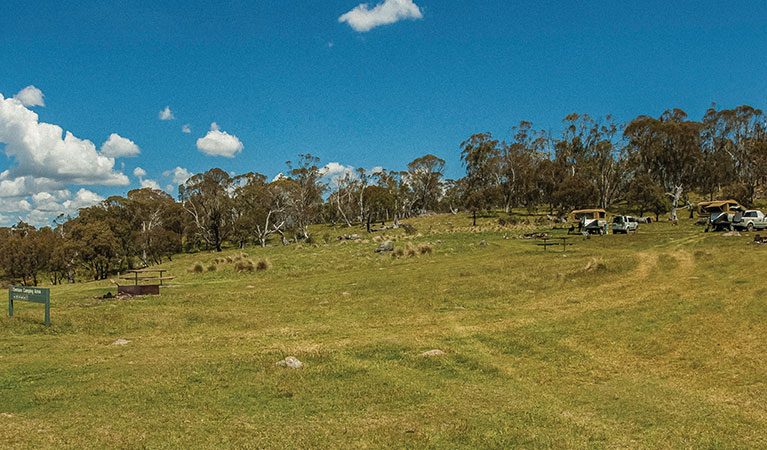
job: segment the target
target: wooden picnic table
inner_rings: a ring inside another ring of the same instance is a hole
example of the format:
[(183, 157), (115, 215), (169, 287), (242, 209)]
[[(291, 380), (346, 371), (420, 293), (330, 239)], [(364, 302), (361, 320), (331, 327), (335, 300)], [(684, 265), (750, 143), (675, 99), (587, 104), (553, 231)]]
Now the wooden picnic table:
[[(137, 269), (135, 270), (130, 270), (126, 271), (133, 274), (133, 277), (128, 278), (134, 280), (134, 285), (138, 285), (138, 281), (159, 281), (159, 284), (162, 285), (163, 280), (171, 280), (176, 277), (171, 276), (167, 277), (162, 274), (168, 271), (165, 269)], [(159, 275), (149, 276), (140, 276), (140, 274), (146, 274), (152, 273), (156, 273)]]
[[(547, 251), (547, 247), (552, 246), (557, 246), (562, 245), (562, 251), (565, 252), (568, 245), (572, 245), (574, 244), (566, 241), (571, 238), (567, 236), (561, 236), (559, 237), (547, 237), (539, 238), (544, 242), (535, 244), (543, 247), (544, 251)], [(549, 242), (553, 240), (554, 242)], [(561, 241), (557, 243), (556, 241)]]

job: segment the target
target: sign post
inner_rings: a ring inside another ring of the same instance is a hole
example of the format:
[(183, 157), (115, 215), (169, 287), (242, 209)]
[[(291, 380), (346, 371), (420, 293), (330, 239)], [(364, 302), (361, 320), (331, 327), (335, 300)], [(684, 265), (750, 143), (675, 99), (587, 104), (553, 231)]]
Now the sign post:
[(24, 301), (43, 304), (45, 305), (45, 324), (48, 328), (50, 325), (50, 288), (42, 288), (22, 286), (9, 286), (9, 316), (13, 318), (13, 313), (14, 301)]

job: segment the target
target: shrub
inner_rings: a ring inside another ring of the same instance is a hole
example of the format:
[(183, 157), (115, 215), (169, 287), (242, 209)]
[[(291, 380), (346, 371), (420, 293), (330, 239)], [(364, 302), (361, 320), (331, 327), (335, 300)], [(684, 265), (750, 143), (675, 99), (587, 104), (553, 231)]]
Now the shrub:
[(265, 271), (270, 269), (271, 268), (271, 264), (269, 260), (264, 258), (258, 260), (254, 268), (258, 271)]
[(416, 255), (418, 252), (418, 250), (416, 246), (410, 242), (408, 242), (405, 247), (404, 252), (407, 257), (411, 257)]
[(208, 272), (215, 272), (217, 270), (217, 266), (214, 264), (212, 264), (207, 268)]
[(204, 271), (204, 267), (202, 263), (200, 262), (196, 262), (189, 270), (189, 272), (194, 273), (203, 273)]
[(392, 254), (393, 257), (400, 257), (404, 256), (404, 250), (400, 247), (396, 248)]
[(324, 243), (326, 244), (330, 242), (331, 240), (332, 239), (330, 234), (328, 233), (324, 233), (322, 238)]
[(429, 244), (425, 243), (418, 246), (418, 252), (423, 255), (427, 254), (431, 254), (433, 251), (433, 247)]
[(315, 241), (312, 235), (307, 235), (304, 241), (304, 242), (309, 245), (310, 245), (316, 242)]

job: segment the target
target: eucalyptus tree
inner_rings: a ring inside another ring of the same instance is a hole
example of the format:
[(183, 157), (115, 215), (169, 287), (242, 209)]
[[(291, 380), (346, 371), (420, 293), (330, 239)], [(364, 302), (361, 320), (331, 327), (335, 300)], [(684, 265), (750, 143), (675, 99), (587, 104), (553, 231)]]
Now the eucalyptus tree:
[[(764, 181), (766, 175), (765, 170), (767, 142), (767, 131), (762, 110), (745, 105), (731, 109), (717, 110), (713, 108), (709, 109), (703, 119), (703, 144), (707, 174), (713, 177), (719, 186), (735, 179), (745, 190), (749, 202), (753, 203), (755, 191), (760, 182)], [(712, 183), (708, 183), (708, 190), (712, 190)]]
[(687, 120), (687, 114), (680, 109), (666, 110), (659, 118), (640, 116), (630, 122), (625, 129), (624, 135), (628, 140), (631, 159), (637, 174), (648, 174), (660, 185), (671, 198), (671, 207), (670, 220), (677, 220), (677, 209), (683, 193), (693, 187), (702, 158), (701, 141), (701, 123)]
[(221, 251), (222, 244), (231, 231), (231, 209), (232, 199), (230, 195), (232, 188), (232, 178), (224, 171), (218, 168), (214, 168), (205, 172), (194, 175), (179, 187), (179, 197), (183, 208), (188, 214), (192, 221), (195, 234), (216, 251)]
[(413, 191), (415, 200), (413, 206), (422, 213), (435, 210), (442, 194), (442, 179), (445, 166), (445, 160), (431, 154), (427, 154), (408, 163), (407, 168), (408, 183)]
[(289, 168), (290, 179), (296, 183), (289, 200), (289, 210), (292, 218), (302, 237), (309, 238), (309, 225), (316, 222), (323, 205), (323, 195), (327, 188), (326, 184), (322, 182), (323, 173), (318, 164), (320, 158), (307, 154), (301, 154), (295, 165), (290, 161), (285, 162)]

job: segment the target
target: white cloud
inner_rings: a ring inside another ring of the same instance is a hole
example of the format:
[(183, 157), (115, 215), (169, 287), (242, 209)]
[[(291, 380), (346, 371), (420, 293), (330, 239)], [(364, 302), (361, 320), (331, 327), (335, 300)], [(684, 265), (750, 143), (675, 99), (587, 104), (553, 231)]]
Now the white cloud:
[(13, 97), (22, 103), (25, 107), (45, 106), (44, 99), (43, 100), (44, 95), (41, 90), (32, 85), (26, 87), (20, 91)]
[(365, 3), (360, 4), (355, 8), (339, 17), (338, 21), (342, 23), (345, 22), (357, 32), (366, 32), (376, 27), (394, 23), (404, 19), (422, 19), (423, 15), (419, 7), (411, 0), (386, 0), (369, 10), (369, 4)]
[(352, 166), (345, 166), (337, 162), (331, 162), (324, 166), (321, 170), (322, 176), (328, 178), (333, 183), (337, 185), (340, 180), (347, 174), (353, 179), (358, 178)]
[(163, 172), (164, 177), (172, 177), (173, 183), (180, 185), (187, 181), (193, 174), (186, 169), (178, 166), (176, 168)]
[(5, 143), (5, 154), (13, 159), (16, 164), (2, 178), (11, 180), (22, 177), (43, 178), (61, 188), (66, 184), (95, 185), (126, 185), (130, 182), (125, 175), (114, 170), (114, 159), (101, 154), (96, 149), (95, 145), (89, 140), (77, 138), (70, 132), (65, 132), (58, 125), (40, 122), (37, 114), (27, 108), (18, 100), (11, 98), (6, 99), (0, 93), (0, 143)]
[(376, 166), (370, 169), (369, 168), (368, 174), (371, 175), (383, 172), (385, 169), (381, 166)]
[(211, 130), (203, 138), (199, 138), (196, 143), (198, 150), (210, 156), (220, 156), (229, 158), (233, 158), (236, 154), (241, 152), (243, 148), (242, 142), (235, 136), (220, 130), (217, 124), (214, 121), (211, 125)]
[(103, 201), (104, 197), (96, 193), (83, 188), (81, 188), (75, 195), (74, 200), (67, 200), (62, 203), (62, 205), (68, 212), (73, 213), (77, 211), (78, 209), (93, 206)]
[(181, 127), (181, 131), (184, 133), (189, 134), (191, 133), (191, 129), (189, 124), (185, 124)]
[(171, 120), (175, 119), (175, 117), (168, 106), (166, 106), (165, 109), (159, 112), (158, 117), (161, 120), (165, 121), (167, 120)]
[(133, 175), (136, 177), (141, 178), (145, 176), (146, 176), (147, 172), (143, 169), (140, 167), (136, 167), (133, 171)]
[(141, 179), (140, 182), (141, 188), (149, 188), (159, 190), (161, 190), (159, 184), (155, 180), (147, 179)]
[(124, 157), (135, 157), (141, 152), (139, 147), (132, 141), (126, 138), (124, 138), (113, 132), (109, 137), (107, 141), (102, 144), (101, 153), (105, 156), (113, 158)]

